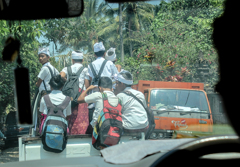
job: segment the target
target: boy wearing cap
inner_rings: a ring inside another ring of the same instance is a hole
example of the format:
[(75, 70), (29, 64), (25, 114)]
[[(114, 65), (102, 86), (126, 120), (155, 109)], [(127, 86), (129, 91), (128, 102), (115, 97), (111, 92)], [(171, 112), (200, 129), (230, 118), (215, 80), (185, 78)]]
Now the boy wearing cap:
[(60, 73), (59, 72), (56, 68), (51, 65), (49, 61), (50, 57), (50, 53), (48, 48), (40, 48), (38, 53), (39, 61), (42, 65), (42, 67), (38, 75), (38, 81), (36, 82), (36, 86), (37, 86), (39, 90), (35, 100), (34, 103), (36, 107), (34, 109), (33, 114), (34, 112), (35, 124), (35, 131), (36, 131), (40, 124), (41, 120), (42, 117), (40, 111), (39, 113), (38, 108), (40, 105), (40, 101), (43, 95), (44, 95), (47, 93), (51, 92), (51, 88), (50, 87), (49, 82), (52, 76), (51, 75), (50, 68), (52, 72), (52, 73), (56, 75)]
[(122, 117), (124, 132), (132, 133), (139, 132), (146, 132), (148, 129), (149, 125), (147, 113), (143, 106), (135, 99), (132, 97), (122, 92), (128, 91), (132, 93), (135, 96), (142, 102), (145, 107), (147, 107), (145, 98), (142, 92), (132, 89), (131, 86), (133, 83), (133, 78), (130, 72), (123, 70), (123, 71), (119, 73), (117, 77), (116, 88), (118, 92), (120, 92), (117, 96), (122, 102)]
[(48, 49), (49, 48), (43, 48), (38, 51), (39, 62), (43, 65), (41, 69), (41, 70), (38, 75), (38, 80), (36, 84), (37, 87), (39, 87), (39, 93), (44, 92), (51, 91), (50, 87), (49, 82), (51, 78), (51, 74), (49, 70), (49, 68), (47, 68), (47, 66), (51, 68), (53, 73), (55, 73), (55, 75), (59, 74), (59, 72), (56, 68), (51, 65), (49, 61), (50, 57), (50, 53)]
[[(97, 76), (103, 63), (105, 59), (104, 60), (105, 52), (105, 48), (102, 42), (99, 42), (94, 44), (94, 51), (96, 59), (96, 60), (92, 62), (93, 69), (94, 69), (96, 74)], [(107, 76), (105, 77), (113, 78), (115, 74), (118, 74), (118, 71), (115, 65), (111, 61), (107, 61), (104, 67), (100, 77)], [(91, 85), (93, 84), (92, 82), (94, 78), (93, 72), (92, 71), (90, 65), (88, 65), (88, 69), (89, 77)], [(93, 104), (89, 106), (89, 116), (90, 122), (92, 119), (92, 114), (94, 110), (95, 104), (94, 102)], [(93, 90), (92, 88), (92, 92), (99, 92), (97, 85), (94, 86), (96, 86)]]
[[(112, 82), (111, 78), (107, 77), (101, 77), (99, 81), (98, 86), (94, 86), (92, 85), (88, 87), (86, 91), (81, 94), (78, 99), (78, 103), (96, 103), (96, 106), (93, 115), (91, 123), (93, 129), (97, 122), (97, 118), (98, 119), (100, 113), (103, 109), (104, 105), (103, 101), (103, 97), (102, 93), (103, 93), (107, 96), (109, 104), (114, 107), (116, 107), (119, 101), (119, 100), (114, 94), (112, 91)], [(87, 92), (97, 87), (98, 87), (100, 91), (101, 92), (95, 92), (87, 96), (86, 97)]]
[[(112, 48), (112, 47), (106, 52), (105, 59), (113, 62), (113, 64), (115, 64), (117, 60), (115, 52), (115, 48)], [(116, 96), (116, 89), (115, 91), (116, 87), (116, 80), (117, 74), (116, 74), (112, 77), (113, 85), (113, 90), (115, 93)], [(115, 65), (119, 73), (121, 70), (121, 66), (119, 65)]]
[[(89, 125), (89, 118), (88, 104), (86, 103), (85, 103), (77, 105), (75, 108), (72, 108), (72, 114), (68, 117), (69, 133), (70, 135), (85, 134)], [(72, 73), (76, 73), (84, 66), (82, 65), (83, 59), (83, 53), (79, 51), (73, 51), (71, 55), (72, 63), (73, 65), (70, 66), (71, 68)], [(81, 73), (80, 72), (79, 79), (79, 91), (80, 93), (83, 88), (83, 93), (89, 86), (89, 82), (88, 69), (86, 68), (85, 67)], [(67, 67), (64, 67), (60, 73), (61, 77), (65, 80), (68, 80), (69, 78)]]
[[(112, 48), (112, 47), (106, 52), (105, 59), (108, 60), (109, 60), (113, 62), (113, 64), (115, 64), (117, 60), (115, 50), (117, 48)], [(121, 66), (119, 65), (115, 65), (119, 73), (121, 70)]]

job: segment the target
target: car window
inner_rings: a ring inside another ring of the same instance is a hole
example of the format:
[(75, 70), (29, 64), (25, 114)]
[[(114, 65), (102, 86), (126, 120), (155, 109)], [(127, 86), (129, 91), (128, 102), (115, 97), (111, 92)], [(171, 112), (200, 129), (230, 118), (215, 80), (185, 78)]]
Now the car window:
[[(43, 65), (39, 60), (38, 53), (39, 48), (48, 47), (50, 56), (49, 63), (61, 73), (64, 68), (73, 65), (71, 57), (72, 51), (81, 51), (84, 57), (82, 64), (85, 68), (96, 59), (94, 51), (94, 43), (102, 42), (106, 51), (111, 48), (115, 48), (116, 60), (113, 65), (130, 72), (133, 80), (132, 88), (141, 92), (144, 96), (149, 108), (154, 112), (156, 127), (150, 138), (152, 140), (175, 139), (183, 138), (186, 133), (195, 134), (190, 137), (203, 136), (236, 134), (226, 116), (221, 96), (214, 89), (219, 80), (218, 59), (217, 52), (213, 45), (211, 36), (213, 32), (212, 24), (215, 19), (223, 14), (223, 0), (163, 0), (142, 2), (108, 3), (103, 0), (84, 0), (84, 13), (79, 17), (74, 18), (25, 21), (0, 21), (0, 29), (1, 37), (0, 50), (4, 49), (4, 42), (10, 34), (21, 41), (21, 57), (23, 61), (23, 65), (29, 69), (30, 85), (30, 93), (33, 107), (37, 90), (36, 83), (38, 82)], [(19, 160), (18, 143), (18, 137), (29, 134), (29, 131), (38, 130), (41, 113), (35, 113), (34, 118), (35, 124), (33, 128), (17, 125), (11, 116), (16, 110), (14, 95), (14, 83), (13, 70), (16, 66), (16, 62), (12, 63), (7, 63), (0, 60), (0, 141), (0, 164)], [(73, 138), (80, 138), (85, 135), (85, 140), (92, 140), (91, 131), (86, 138), (86, 132), (90, 125), (88, 120), (91, 116), (89, 105), (80, 109), (72, 110), (68, 118), (70, 130), (73, 127), (78, 129), (69, 136)], [(81, 86), (85, 79), (90, 80), (87, 68), (86, 77), (79, 80)], [(36, 112), (40, 106), (40, 101), (35, 107)], [(200, 83), (196, 86), (190, 84), (193, 83)], [(14, 141), (15, 145), (8, 145)], [(80, 128), (86, 128), (82, 132)]]

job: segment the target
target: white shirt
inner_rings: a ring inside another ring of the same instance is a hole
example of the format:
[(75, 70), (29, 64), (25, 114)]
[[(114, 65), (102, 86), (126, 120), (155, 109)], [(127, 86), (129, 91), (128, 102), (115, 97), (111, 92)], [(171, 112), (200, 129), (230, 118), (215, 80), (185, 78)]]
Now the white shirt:
[[(61, 104), (65, 99), (67, 97), (61, 93), (63, 92), (59, 90), (52, 90), (53, 91), (49, 94), (50, 102), (51, 100), (52, 104), (57, 105)], [(39, 109), (42, 113), (47, 115), (48, 114), (48, 110), (44, 99), (43, 96), (40, 103), (40, 109)], [(69, 115), (71, 115), (71, 101), (70, 101), (67, 107), (65, 107), (67, 108), (63, 110), (63, 115), (64, 113), (65, 117)]]
[(42, 67), (41, 70), (38, 75), (38, 79), (39, 78), (43, 80), (39, 87), (39, 92), (42, 92), (40, 91), (45, 90), (45, 88), (43, 82), (44, 80), (45, 82), (45, 83), (47, 90), (51, 90), (49, 83), (49, 82), (51, 78), (51, 74), (47, 66), (49, 66), (52, 70), (54, 76), (54, 72), (56, 76), (58, 73), (59, 75), (59, 71), (50, 64), (50, 62), (45, 63)]
[[(136, 100), (132, 97), (124, 93), (120, 93), (116, 96), (122, 101), (122, 115), (123, 127), (126, 129), (133, 130), (138, 129), (142, 129), (148, 126), (148, 120), (147, 113), (141, 104)], [(135, 90), (130, 87), (126, 87), (124, 91), (126, 90), (130, 92), (135, 95), (138, 99), (142, 101), (146, 108), (146, 103), (144, 95), (139, 91)]]
[[(83, 89), (82, 88), (84, 84), (84, 86), (83, 90), (86, 90), (84, 83), (84, 82), (85, 79), (89, 80), (88, 69), (86, 68), (84, 68), (79, 77), (79, 88)], [(77, 73), (78, 71), (83, 65), (79, 63), (76, 63), (72, 65), (71, 66), (72, 73)], [(64, 72), (67, 76), (67, 81), (69, 77), (69, 75), (67, 71), (67, 67), (64, 67), (61, 72)]]
[[(98, 117), (100, 113), (103, 109), (103, 103), (102, 94), (100, 92), (97, 92), (93, 93), (85, 97), (84, 99), (86, 103), (95, 103), (95, 109), (93, 113), (93, 117), (91, 123), (90, 123), (92, 126), (93, 127), (96, 125)], [(118, 101), (119, 101), (117, 97), (115, 96), (113, 92), (109, 91), (104, 91), (104, 94), (105, 92), (108, 98), (108, 102), (113, 106), (117, 106), (118, 105)]]
[[(113, 78), (114, 74), (118, 74), (118, 72), (116, 66), (112, 63), (114, 62), (108, 61), (105, 65), (105, 66), (102, 73), (100, 77), (106, 76), (112, 78)], [(95, 61), (92, 62), (93, 67), (97, 75), (98, 75), (98, 73), (104, 60), (106, 60), (102, 57), (98, 57)], [(89, 65), (88, 66), (88, 71), (89, 75), (92, 79), (94, 78), (93, 74)]]

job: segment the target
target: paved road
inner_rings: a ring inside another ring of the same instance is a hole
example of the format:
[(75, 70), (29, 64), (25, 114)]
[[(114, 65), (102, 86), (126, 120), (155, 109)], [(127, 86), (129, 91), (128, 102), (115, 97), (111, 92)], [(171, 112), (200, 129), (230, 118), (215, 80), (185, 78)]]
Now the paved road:
[(4, 150), (0, 151), (0, 164), (5, 163), (19, 161), (19, 152), (18, 147), (14, 147), (12, 148), (8, 148)]

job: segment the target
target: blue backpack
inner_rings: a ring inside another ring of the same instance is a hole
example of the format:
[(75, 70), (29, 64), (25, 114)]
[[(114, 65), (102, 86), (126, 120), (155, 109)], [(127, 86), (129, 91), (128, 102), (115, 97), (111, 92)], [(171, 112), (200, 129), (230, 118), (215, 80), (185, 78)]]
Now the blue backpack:
[(71, 100), (70, 97), (66, 96), (65, 100), (59, 105), (53, 105), (48, 95), (43, 96), (48, 110), (48, 113), (45, 121), (43, 125), (41, 137), (44, 151), (45, 150), (51, 152), (59, 153), (63, 151), (66, 147), (67, 141), (67, 131), (68, 123), (63, 113), (63, 111), (67, 106)]

